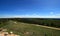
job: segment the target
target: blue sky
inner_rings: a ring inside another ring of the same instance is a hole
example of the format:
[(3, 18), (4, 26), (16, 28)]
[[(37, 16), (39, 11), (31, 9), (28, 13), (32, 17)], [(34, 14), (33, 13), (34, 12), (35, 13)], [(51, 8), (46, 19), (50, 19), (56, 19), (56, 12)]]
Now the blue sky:
[(50, 18), (60, 18), (60, 0), (0, 0), (0, 18), (3, 17), (37, 17)]

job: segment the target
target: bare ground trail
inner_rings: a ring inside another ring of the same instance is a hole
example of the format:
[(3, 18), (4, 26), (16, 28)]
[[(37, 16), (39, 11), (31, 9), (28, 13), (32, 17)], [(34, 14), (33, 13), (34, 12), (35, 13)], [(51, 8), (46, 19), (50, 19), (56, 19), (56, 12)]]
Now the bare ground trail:
[(40, 26), (41, 27), (53, 29), (58, 30), (60, 30), (60, 28), (52, 27), (48, 26), (38, 25), (34, 25), (36, 26)]
[(47, 26), (39, 25), (31, 24), (23, 23), (21, 24), (33, 25), (41, 27), (47, 28), (51, 29), (60, 30), (60, 28), (53, 27)]
[[(33, 25), (42, 27), (51, 29), (60, 30), (60, 28), (53, 27), (47, 26), (39, 25), (31, 24), (23, 23), (21, 24)], [(15, 22), (15, 24), (16, 24), (16, 23)]]

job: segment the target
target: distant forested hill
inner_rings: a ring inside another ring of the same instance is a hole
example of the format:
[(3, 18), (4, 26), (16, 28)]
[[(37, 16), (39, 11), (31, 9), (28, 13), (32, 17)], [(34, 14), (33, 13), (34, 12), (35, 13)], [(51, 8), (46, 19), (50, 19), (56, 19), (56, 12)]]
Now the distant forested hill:
[(6, 23), (10, 20), (21, 22), (34, 24), (42, 25), (55, 27), (59, 27), (60, 29), (60, 19), (56, 18), (0, 18), (0, 27), (3, 26), (8, 25)]

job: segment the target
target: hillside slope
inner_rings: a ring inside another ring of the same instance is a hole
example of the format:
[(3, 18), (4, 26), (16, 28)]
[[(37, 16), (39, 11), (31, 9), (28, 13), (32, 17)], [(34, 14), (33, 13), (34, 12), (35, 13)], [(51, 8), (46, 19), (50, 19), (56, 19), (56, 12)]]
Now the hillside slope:
[(8, 21), (8, 23), (6, 24), (9, 24), (3, 27), (4, 28), (8, 29), (8, 31), (13, 31), (13, 32), (22, 36), (60, 36), (60, 30), (51, 29), (38, 26), (35, 26), (35, 24), (32, 25), (32, 24), (23, 23), (14, 21)]

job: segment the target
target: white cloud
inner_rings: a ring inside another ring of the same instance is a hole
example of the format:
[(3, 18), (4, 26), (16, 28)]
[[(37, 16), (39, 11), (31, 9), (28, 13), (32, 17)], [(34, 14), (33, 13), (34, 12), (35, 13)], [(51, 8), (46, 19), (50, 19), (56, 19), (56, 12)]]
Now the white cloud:
[(0, 17), (2, 18), (60, 18), (60, 15), (45, 15), (43, 16), (36, 14), (29, 15), (27, 14), (25, 15), (8, 15)]
[(19, 15), (21, 16), (18, 15), (14, 16), (8, 16), (4, 18), (15, 18), (13, 17), (18, 18), (60, 18), (59, 16), (39, 16), (27, 15)]
[(52, 12), (50, 12), (50, 14), (55, 14)]

